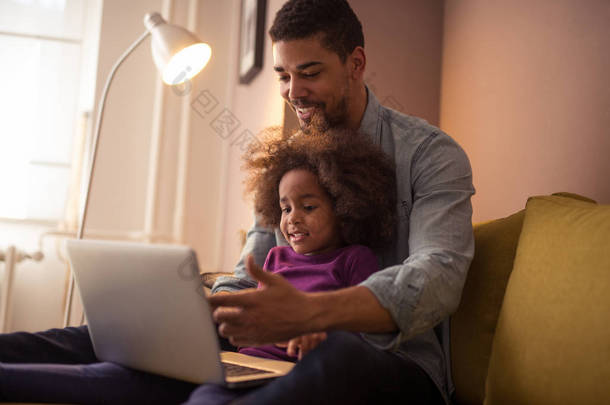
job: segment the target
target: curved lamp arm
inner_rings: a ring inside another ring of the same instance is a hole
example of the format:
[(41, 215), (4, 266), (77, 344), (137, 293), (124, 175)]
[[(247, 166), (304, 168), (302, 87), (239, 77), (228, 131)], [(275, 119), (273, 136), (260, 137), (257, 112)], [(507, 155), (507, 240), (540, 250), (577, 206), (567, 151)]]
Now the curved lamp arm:
[[(100, 99), (97, 119), (92, 148), (88, 173), (87, 186), (85, 191), (84, 200), (82, 203), (77, 239), (82, 239), (87, 215), (93, 174), (95, 169), (95, 165), (97, 157), (97, 152), (107, 96), (111, 84), (118, 69), (128, 56), (151, 34), (150, 31), (146, 30), (121, 56), (114, 65), (108, 76)], [(70, 279), (66, 299), (64, 313), (63, 328), (67, 327), (70, 320), (75, 281), (72, 275)]]

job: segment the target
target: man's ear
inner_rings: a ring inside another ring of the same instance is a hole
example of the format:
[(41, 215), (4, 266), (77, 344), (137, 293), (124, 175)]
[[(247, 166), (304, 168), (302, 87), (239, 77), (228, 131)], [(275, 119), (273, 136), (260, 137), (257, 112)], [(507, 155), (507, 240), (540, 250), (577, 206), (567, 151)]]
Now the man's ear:
[(348, 61), (350, 69), (350, 74), (353, 80), (363, 80), (366, 64), (366, 56), (363, 47), (357, 46), (353, 51), (348, 57)]

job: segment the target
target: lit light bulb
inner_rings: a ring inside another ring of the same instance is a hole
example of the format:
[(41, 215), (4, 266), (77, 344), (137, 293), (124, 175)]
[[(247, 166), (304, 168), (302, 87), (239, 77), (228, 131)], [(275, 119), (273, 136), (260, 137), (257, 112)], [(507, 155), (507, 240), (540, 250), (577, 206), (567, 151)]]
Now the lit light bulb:
[(211, 50), (210, 46), (204, 43), (198, 43), (186, 47), (172, 57), (165, 67), (162, 73), (162, 79), (166, 84), (173, 85), (180, 84), (198, 74), (207, 64), (211, 56)]

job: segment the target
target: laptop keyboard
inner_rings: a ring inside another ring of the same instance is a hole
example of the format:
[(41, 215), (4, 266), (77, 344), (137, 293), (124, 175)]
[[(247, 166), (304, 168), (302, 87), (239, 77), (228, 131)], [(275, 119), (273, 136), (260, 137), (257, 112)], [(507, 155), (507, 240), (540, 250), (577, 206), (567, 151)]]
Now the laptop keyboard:
[(222, 362), (225, 372), (226, 377), (227, 376), (235, 377), (240, 376), (244, 376), (256, 374), (272, 374), (272, 372), (265, 370), (248, 367), (231, 363)]

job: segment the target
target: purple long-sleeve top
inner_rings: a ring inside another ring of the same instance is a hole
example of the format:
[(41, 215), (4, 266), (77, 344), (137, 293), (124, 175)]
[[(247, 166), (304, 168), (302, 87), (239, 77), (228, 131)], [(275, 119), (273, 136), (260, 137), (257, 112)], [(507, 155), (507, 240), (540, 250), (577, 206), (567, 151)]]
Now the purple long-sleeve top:
[[(281, 246), (275, 247), (269, 251), (263, 268), (276, 274), (280, 274), (296, 288), (302, 291), (310, 292), (329, 291), (356, 285), (366, 279), (379, 269), (377, 258), (370, 248), (360, 245), (350, 245), (330, 252), (314, 255), (305, 255), (297, 253), (289, 246)], [(296, 357), (288, 356), (285, 349), (272, 345), (266, 346), (240, 348), (239, 353), (279, 360), (296, 361)]]

